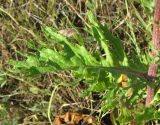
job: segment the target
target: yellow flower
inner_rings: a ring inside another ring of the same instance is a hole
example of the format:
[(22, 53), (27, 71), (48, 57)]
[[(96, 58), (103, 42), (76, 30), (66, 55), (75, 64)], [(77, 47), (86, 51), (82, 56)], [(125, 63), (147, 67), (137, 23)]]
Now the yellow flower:
[(127, 86), (128, 80), (128, 76), (125, 74), (121, 74), (121, 75), (118, 79), (118, 83), (120, 83), (122, 88), (128, 87)]

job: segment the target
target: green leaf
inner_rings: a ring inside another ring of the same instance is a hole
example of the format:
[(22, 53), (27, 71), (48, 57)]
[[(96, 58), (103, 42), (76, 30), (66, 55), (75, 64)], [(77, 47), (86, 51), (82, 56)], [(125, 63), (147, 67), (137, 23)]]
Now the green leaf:
[(66, 59), (63, 53), (57, 52), (51, 49), (48, 49), (44, 48), (40, 50), (40, 60), (47, 62), (51, 61), (58, 65), (59, 67), (64, 68), (69, 66), (67, 65), (72, 65), (70, 63), (72, 62), (68, 63), (67, 64)]
[[(91, 29), (89, 29), (89, 31), (94, 38), (96, 38), (96, 39), (101, 45), (101, 46), (104, 50), (107, 57), (106, 59), (106, 63), (103, 65), (110, 66), (118, 66), (123, 64), (128, 64), (126, 63), (127, 59), (123, 50), (123, 46), (121, 40), (113, 36), (111, 32), (110, 33), (107, 27), (108, 26), (103, 26), (97, 22), (97, 21), (94, 17), (92, 13), (89, 10), (88, 15), (89, 19), (92, 25)], [(124, 62), (125, 60), (125, 63)]]
[(49, 36), (51, 36), (52, 39), (57, 42), (64, 45), (64, 51), (67, 55), (71, 55), (69, 57), (71, 58), (72, 55), (72, 57), (75, 56), (80, 59), (83, 63), (83, 64), (87, 65), (91, 65), (98, 64), (98, 63), (93, 56), (89, 54), (89, 53), (84, 46), (81, 46), (77, 44), (74, 44), (70, 42), (63, 36), (55, 32), (51, 28), (47, 27), (46, 26), (45, 30)]
[(131, 120), (132, 122), (132, 118), (130, 113), (127, 108), (123, 107), (120, 107), (120, 113), (117, 119), (120, 123), (121, 124), (125, 124), (130, 123)]
[(39, 61), (37, 57), (35, 56), (28, 56), (26, 62), (26, 67), (36, 67), (40, 66), (39, 63)]
[(4, 72), (0, 70), (0, 87), (2, 88), (7, 82), (7, 77), (4, 73)]
[(155, 119), (155, 113), (156, 113), (154, 108), (150, 107), (152, 108), (143, 108), (143, 111), (140, 112), (140, 111), (137, 112), (136, 117), (137, 124), (140, 123), (141, 123), (145, 121), (145, 122)]

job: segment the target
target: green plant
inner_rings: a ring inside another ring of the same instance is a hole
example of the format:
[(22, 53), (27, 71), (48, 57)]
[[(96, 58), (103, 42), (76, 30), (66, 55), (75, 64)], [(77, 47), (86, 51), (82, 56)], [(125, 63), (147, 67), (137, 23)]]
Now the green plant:
[(154, 3), (154, 1), (152, 0), (134, 0), (138, 2), (139, 2), (144, 9), (150, 13), (153, 13)]
[[(50, 27), (44, 26), (43, 31), (50, 45), (52, 43), (58, 47), (54, 48), (46, 45), (35, 49), (35, 53), (26, 55), (26, 61), (18, 61), (10, 60), (9, 65), (10, 63), (13, 67), (12, 71), (19, 73), (23, 73), (28, 76), (32, 76), (39, 74), (50, 73), (58, 71), (70, 71), (71, 74), (74, 75), (75, 81), (79, 81), (83, 79), (85, 83), (89, 83), (89, 88), (83, 92), (83, 96), (92, 92), (101, 92), (103, 96), (103, 102), (101, 108), (103, 112), (111, 112), (113, 117), (113, 122), (117, 122), (114, 119), (118, 120), (121, 124), (124, 124), (136, 121), (138, 124), (154, 119), (159, 119), (160, 113), (153, 108), (155, 107), (147, 108), (141, 103), (141, 98), (145, 98), (146, 87), (149, 83), (147, 73), (147, 66), (152, 58), (149, 54), (144, 54), (141, 52), (137, 57), (137, 52), (131, 54), (128, 57), (123, 48), (123, 44), (121, 40), (113, 35), (108, 29), (106, 25), (104, 26), (99, 23), (94, 17), (91, 11), (88, 12), (88, 17), (91, 24), (86, 26), (86, 29), (93, 41), (95, 39), (98, 44), (100, 49), (98, 49), (94, 52), (91, 53), (88, 51), (84, 41), (80, 34), (74, 35), (72, 39), (64, 37), (64, 36), (57, 33), (56, 29)], [(122, 89), (118, 84), (118, 79), (121, 74), (125, 74), (129, 77), (128, 86)], [(128, 97), (127, 93), (130, 88), (134, 89), (132, 95)], [(115, 109), (119, 111), (118, 116), (114, 114)], [(145, 118), (142, 116), (147, 116), (149, 111), (149, 117)], [(153, 102), (155, 106), (159, 105), (155, 102)], [(138, 105), (138, 109), (134, 108)], [(158, 84), (154, 84), (153, 89), (156, 85)], [(158, 79), (156, 83), (160, 82)], [(102, 49), (104, 52), (103, 54)]]
[(0, 72), (0, 88), (1, 88), (5, 85), (7, 81), (7, 76), (6, 78), (5, 72), (4, 74), (1, 70)]

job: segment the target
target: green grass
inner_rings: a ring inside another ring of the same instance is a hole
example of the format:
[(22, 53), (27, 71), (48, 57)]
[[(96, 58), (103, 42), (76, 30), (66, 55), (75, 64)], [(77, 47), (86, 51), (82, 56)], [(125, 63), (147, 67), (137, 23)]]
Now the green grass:
[[(80, 112), (85, 113), (84, 109), (90, 114), (98, 113), (98, 120), (102, 119), (105, 114), (110, 113), (112, 117), (110, 120), (114, 123), (126, 124), (131, 122), (134, 117), (139, 125), (152, 120), (157, 120), (159, 117), (159, 111), (154, 109), (158, 106), (159, 97), (155, 95), (155, 100), (152, 107), (147, 110), (140, 101), (145, 99), (145, 93), (147, 82), (146, 77), (142, 77), (147, 71), (148, 63), (152, 60), (149, 53), (149, 49), (152, 48), (151, 42), (152, 38), (153, 6), (153, 1), (144, 2), (139, 0), (138, 2), (126, 0), (120, 0), (116, 2), (110, 0), (106, 1), (104, 0), (80, 2), (71, 0), (59, 1), (41, 1), (37, 2), (33, 0), (28, 2), (20, 1), (16, 2), (10, 1), (6, 1), (1, 4), (0, 9), (1, 24), (2, 28), (0, 38), (1, 57), (0, 68), (0, 112), (0, 123), (5, 125), (21, 123), (26, 124), (53, 124), (54, 116), (70, 111)], [(121, 74), (127, 74), (129, 78), (128, 88), (120, 89), (117, 82)], [(70, 28), (74, 28), (78, 33), (70, 37), (66, 37), (58, 32)], [(133, 97), (129, 98), (125, 95), (130, 87), (134, 88)], [(93, 95), (98, 92), (99, 101)], [(134, 108), (136, 106), (140, 107), (138, 109)]]

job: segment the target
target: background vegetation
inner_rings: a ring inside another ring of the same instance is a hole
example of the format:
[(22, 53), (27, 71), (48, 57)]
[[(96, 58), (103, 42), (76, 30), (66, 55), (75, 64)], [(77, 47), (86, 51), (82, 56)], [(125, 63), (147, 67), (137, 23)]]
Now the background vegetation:
[[(106, 124), (130, 124), (135, 121), (139, 124), (148, 124), (154, 121), (157, 125), (160, 117), (159, 110), (159, 105), (160, 99), (157, 91), (152, 107), (148, 108), (143, 107), (146, 94), (146, 90), (147, 80), (142, 76), (147, 72), (148, 64), (151, 60), (150, 53), (150, 49), (152, 49), (152, 34), (153, 12), (154, 2), (151, 0), (96, 0), (27, 0), (0, 0), (0, 26), (1, 30), (0, 35), (0, 109), (0, 123), (5, 125), (22, 124), (51, 124), (55, 116), (69, 111), (74, 112), (79, 112), (96, 116), (99, 121), (101, 120)], [(123, 80), (123, 74), (128, 75), (127, 87), (120, 86)], [(127, 66), (133, 70), (128, 72)], [(132, 95), (128, 97), (128, 93)], [(106, 41), (109, 41), (106, 46)], [(111, 66), (111, 69), (106, 68)], [(132, 89), (134, 89), (132, 94)]]

